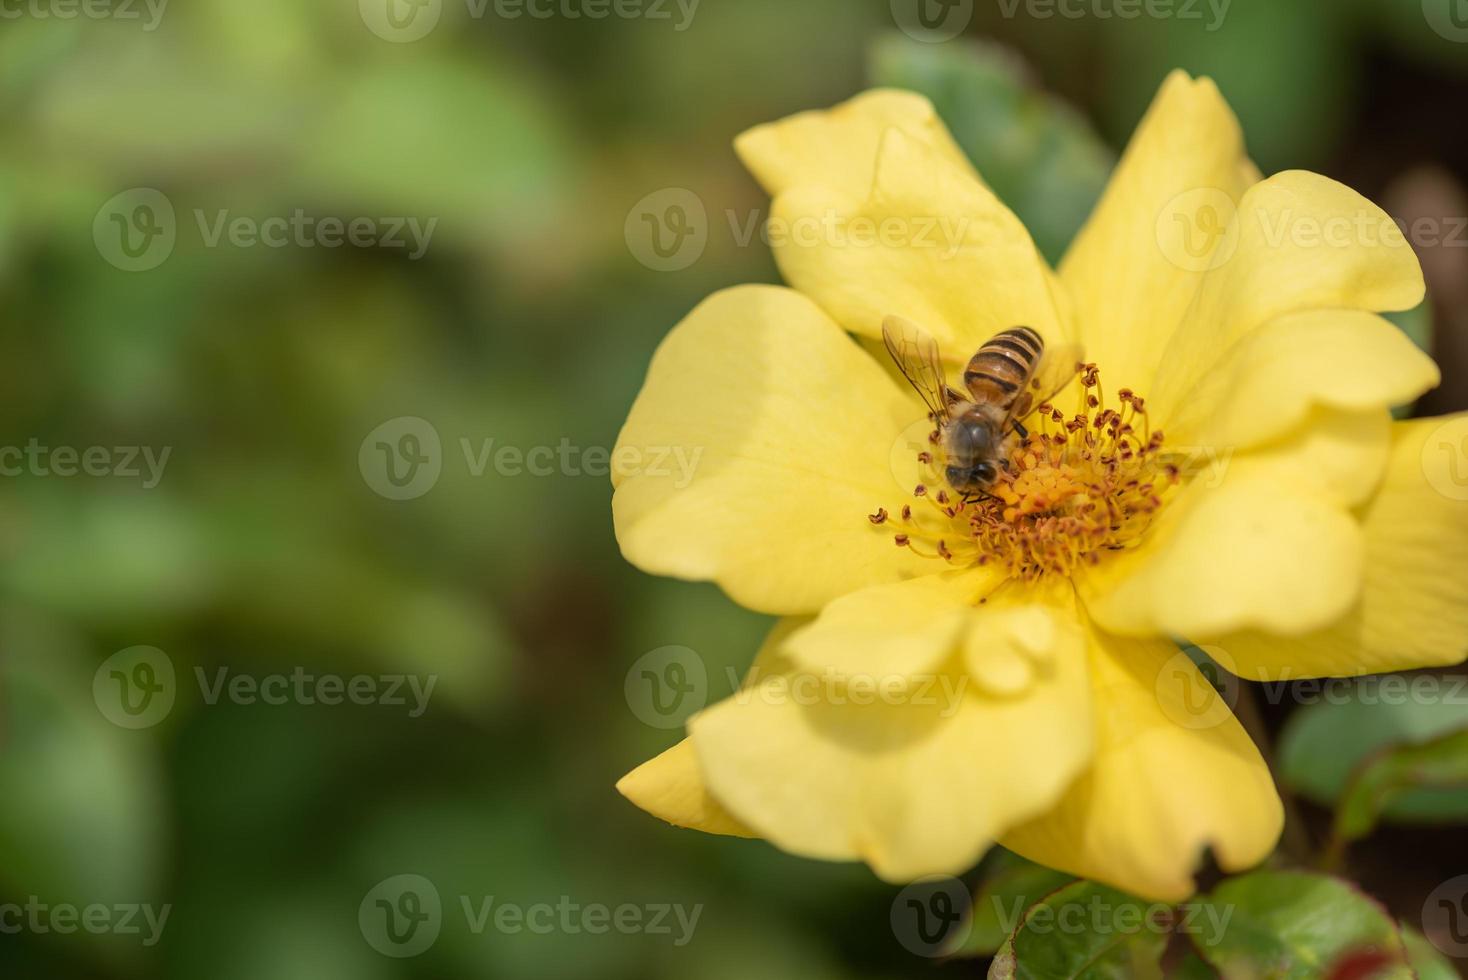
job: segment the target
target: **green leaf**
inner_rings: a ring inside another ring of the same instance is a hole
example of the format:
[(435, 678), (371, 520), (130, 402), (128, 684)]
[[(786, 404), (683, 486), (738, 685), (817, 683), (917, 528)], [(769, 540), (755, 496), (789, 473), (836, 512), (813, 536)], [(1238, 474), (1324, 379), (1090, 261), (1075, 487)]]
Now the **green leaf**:
[(1396, 325), (1421, 349), (1429, 353), (1432, 351), (1433, 325), (1431, 304), (1425, 300), (1412, 309), (1399, 312), (1390, 312), (1381, 314)]
[[(17, 606), (9, 606), (0, 629), (0, 647), (8, 651), (0, 667), (0, 718), (4, 719), (5, 750), (0, 759), (0, 888), (8, 899), (34, 897), (54, 905), (167, 904), (162, 865), (168, 834), (163, 772), (155, 732), (125, 730), (109, 722), (92, 697), (94, 664), (78, 635), (46, 617), (32, 617)], [(80, 929), (57, 940), (89, 948), (99, 959), (126, 962), (149, 955), (137, 942), (114, 931), (99, 935)]]
[[(392, 60), (372, 63), (326, 112), (321, 125), (302, 146), (299, 173), (302, 189), (345, 209), (443, 219), (444, 233), (464, 236), (491, 235), (524, 247), (529, 229), (550, 227), (566, 216), (565, 186), (573, 182), (573, 156), (555, 108), (543, 101), (534, 85), (483, 64)], [(450, 127), (440, 124), (447, 117), (458, 121)]]
[[(1468, 684), (1459, 678), (1420, 674), (1405, 677), (1390, 675), (1347, 682), (1326, 681), (1327, 687), (1297, 687), (1296, 696), (1305, 690), (1307, 697), (1319, 699), (1297, 710), (1282, 734), (1279, 755), (1281, 780), (1289, 787), (1321, 805), (1332, 806), (1341, 799), (1356, 768), (1371, 755), (1389, 746), (1419, 746), (1468, 725)], [(1442, 822), (1468, 818), (1468, 789), (1435, 786), (1407, 789), (1387, 801), (1382, 818), (1402, 822)]]
[(963, 942), (947, 952), (958, 957), (994, 955), (1006, 941), (1020, 921), (1025, 910), (1043, 898), (1075, 880), (1073, 876), (1038, 865), (1008, 851), (999, 850), (986, 865), (986, 873), (979, 883), (970, 910), (970, 928), (956, 931), (955, 935), (963, 938)]
[[(1385, 318), (1397, 325), (1421, 350), (1431, 354), (1433, 349), (1434, 326), (1431, 302), (1425, 300), (1410, 310), (1382, 314)], [(1399, 418), (1408, 418), (1412, 413), (1413, 406), (1410, 404), (1394, 408), (1394, 415)]]
[(1185, 950), (1176, 964), (1168, 966), (1166, 975), (1171, 980), (1218, 980), (1219, 974), (1193, 951)]
[(1375, 45), (1389, 44), (1400, 52), (1399, 56), (1432, 70), (1461, 77), (1468, 73), (1468, 59), (1463, 58), (1462, 45), (1461, 16), (1454, 11), (1457, 0), (1422, 0), (1418, 2), (1404, 2), (1400, 0), (1355, 0), (1364, 23), (1358, 29), (1362, 37), (1370, 37)]
[(1274, 980), (1309, 980), (1325, 976), (1341, 959), (1377, 953), (1398, 964), (1373, 974), (1374, 980), (1407, 980), (1412, 976), (1398, 925), (1381, 906), (1345, 881), (1312, 873), (1265, 870), (1227, 880), (1201, 902), (1224, 927), (1218, 931), (1190, 930), (1189, 935), (1200, 956), (1227, 977), (1268, 977)]
[(1129, 134), (1167, 73), (1177, 68), (1214, 80), (1241, 122), (1249, 153), (1267, 175), (1293, 166), (1314, 169), (1324, 166), (1350, 118), (1349, 88), (1335, 83), (1351, 71), (1350, 21), (1336, 16), (1323, 16), (1312, 5), (1295, 3), (1198, 4), (1198, 16), (1113, 18), (1096, 25), (1107, 63), (1126, 67), (1101, 79), (1100, 112), (1109, 133)]
[(870, 75), (874, 84), (909, 89), (927, 96), (987, 183), (1026, 225), (1040, 250), (1052, 263), (1057, 262), (1093, 207), (1114, 166), (1115, 157), (1082, 116), (1062, 101), (1029, 88), (1019, 58), (1007, 49), (991, 44), (925, 44), (898, 34), (880, 41), (872, 50)]
[(1163, 904), (1148, 904), (1109, 887), (1080, 880), (1053, 893), (1031, 907), (1018, 928), (997, 954), (989, 973), (991, 980), (1158, 980), (1163, 976), (1161, 962), (1173, 924), (1172, 908)]
[(1403, 925), (1400, 929), (1409, 957), (1410, 963), (1417, 975), (1417, 980), (1457, 980), (1459, 975), (1450, 962), (1419, 932)]
[(1355, 772), (1343, 795), (1336, 812), (1334, 830), (1336, 838), (1343, 841), (1361, 839), (1374, 830), (1384, 810), (1405, 792), (1416, 787), (1446, 787), (1468, 789), (1468, 727), (1419, 745), (1405, 745), (1387, 748), (1368, 758)]

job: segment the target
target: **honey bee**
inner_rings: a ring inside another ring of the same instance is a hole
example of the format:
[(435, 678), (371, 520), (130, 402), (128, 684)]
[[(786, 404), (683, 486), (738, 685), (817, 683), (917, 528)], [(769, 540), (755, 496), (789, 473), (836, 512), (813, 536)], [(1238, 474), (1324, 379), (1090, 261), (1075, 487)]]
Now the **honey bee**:
[(969, 360), (962, 377), (967, 394), (947, 384), (939, 348), (934, 339), (914, 323), (889, 315), (882, 326), (886, 348), (903, 375), (922, 397), (939, 428), (946, 482), (966, 498), (981, 496), (997, 481), (1017, 442), (1029, 435), (1022, 422), (1033, 410), (1059, 393), (1080, 370), (1081, 350), (1078, 345), (1062, 345), (1048, 351), (1041, 335), (1030, 327), (1020, 326), (1002, 331), (983, 344)]

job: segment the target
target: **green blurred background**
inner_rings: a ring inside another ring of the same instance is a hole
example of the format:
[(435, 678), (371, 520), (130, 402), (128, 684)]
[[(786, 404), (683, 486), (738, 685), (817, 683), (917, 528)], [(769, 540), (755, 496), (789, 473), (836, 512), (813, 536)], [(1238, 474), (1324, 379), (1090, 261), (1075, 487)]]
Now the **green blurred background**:
[[(982, 168), (1056, 258), (1168, 68), (1213, 74), (1238, 112), (1262, 170), (1308, 167), (1349, 182), (1401, 217), (1468, 215), (1468, 43), (1418, 0), (1234, 0), (1223, 19), (1045, 16), (982, 0), (953, 41), (908, 37), (888, 0), (710, 0), (657, 17), (571, 17), (585, 2), (560, 0), (548, 19), (446, 0), (426, 37), (396, 37), (379, 0), (176, 0), (156, 20), (140, 2), (99, 17), (59, 17), (68, 0), (7, 3), (0, 31), (1, 445), (169, 451), (157, 486), (125, 473), (64, 476), (29, 465), (0, 482), (0, 903), (171, 906), (162, 939), (32, 930), (0, 935), (0, 976), (38, 978), (782, 978), (926, 977), (936, 967), (905, 950), (888, 923), (894, 892), (864, 869), (792, 859), (765, 846), (670, 830), (615, 795), (614, 780), (679, 737), (624, 690), (638, 658), (671, 645), (690, 649), (707, 673), (698, 703), (726, 695), (768, 625), (707, 587), (653, 579), (622, 562), (611, 531), (609, 481), (580, 464), (543, 476), (476, 469), (462, 448), (611, 447), (657, 341), (703, 295), (727, 284), (778, 279), (766, 247), (736, 233), (767, 204), (729, 148), (737, 131), (795, 111), (834, 104), (880, 79), (933, 93)], [(503, 902), (704, 906), (691, 943), (651, 934), (473, 934), (458, 898)], [(207, 675), (414, 675), (437, 683), (420, 718), (398, 705), (208, 703), (194, 671)], [(211, 245), (195, 216), (261, 219), (300, 213), (313, 217), (437, 220), (427, 248)], [(414, 959), (382, 956), (359, 928), (358, 908), (378, 883), (407, 872), (429, 878), (446, 906), (439, 941)], [(153, 725), (123, 728), (103, 712), (110, 656), (141, 644), (161, 649), (176, 672), (176, 704)], [(1449, 383), (1429, 408), (1464, 408), (1468, 247), (1424, 248), (1435, 318)], [(639, 202), (687, 189), (705, 209), (706, 248), (675, 270), (651, 269), (636, 233)], [(376, 430), (421, 418), (440, 439), (441, 476), (424, 493), (397, 501), (372, 466)], [(106, 240), (113, 210), (130, 222), (137, 188), (158, 190), (175, 213), (173, 249), (152, 268), (129, 272)], [(959, 962), (939, 972), (978, 976), (982, 967)]]

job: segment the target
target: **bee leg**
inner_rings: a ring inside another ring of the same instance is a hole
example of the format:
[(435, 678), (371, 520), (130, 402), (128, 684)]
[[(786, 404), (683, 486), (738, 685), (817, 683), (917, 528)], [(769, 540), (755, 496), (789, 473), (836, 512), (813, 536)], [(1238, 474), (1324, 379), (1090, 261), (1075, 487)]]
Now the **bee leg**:
[(1017, 419), (1012, 424), (1015, 431), (1020, 437), (1022, 439), (1026, 439), (1030, 436), (1027, 430)]

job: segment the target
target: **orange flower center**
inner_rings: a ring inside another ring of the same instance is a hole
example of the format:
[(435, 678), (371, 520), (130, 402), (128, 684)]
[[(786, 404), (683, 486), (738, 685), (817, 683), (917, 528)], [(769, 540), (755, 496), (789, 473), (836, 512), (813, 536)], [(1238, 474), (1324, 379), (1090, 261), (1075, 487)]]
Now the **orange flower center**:
[(1182, 476), (1165, 454), (1163, 433), (1149, 430), (1144, 400), (1126, 388), (1119, 391), (1120, 409), (1105, 406), (1096, 365), (1086, 365), (1081, 374), (1083, 407), (1070, 417), (1046, 403), (1026, 420), (1029, 436), (1015, 442), (995, 484), (985, 493), (963, 496), (944, 483), (940, 433), (929, 436), (930, 449), (917, 455), (927, 479), (913, 490), (914, 501), (893, 515), (883, 508), (869, 518), (873, 524), (892, 530), (897, 545), (957, 566), (995, 565), (1005, 570), (1009, 577), (1030, 582), (1052, 575), (1070, 576), (1082, 566), (1098, 564), (1108, 553), (1125, 549), (1138, 540)]

